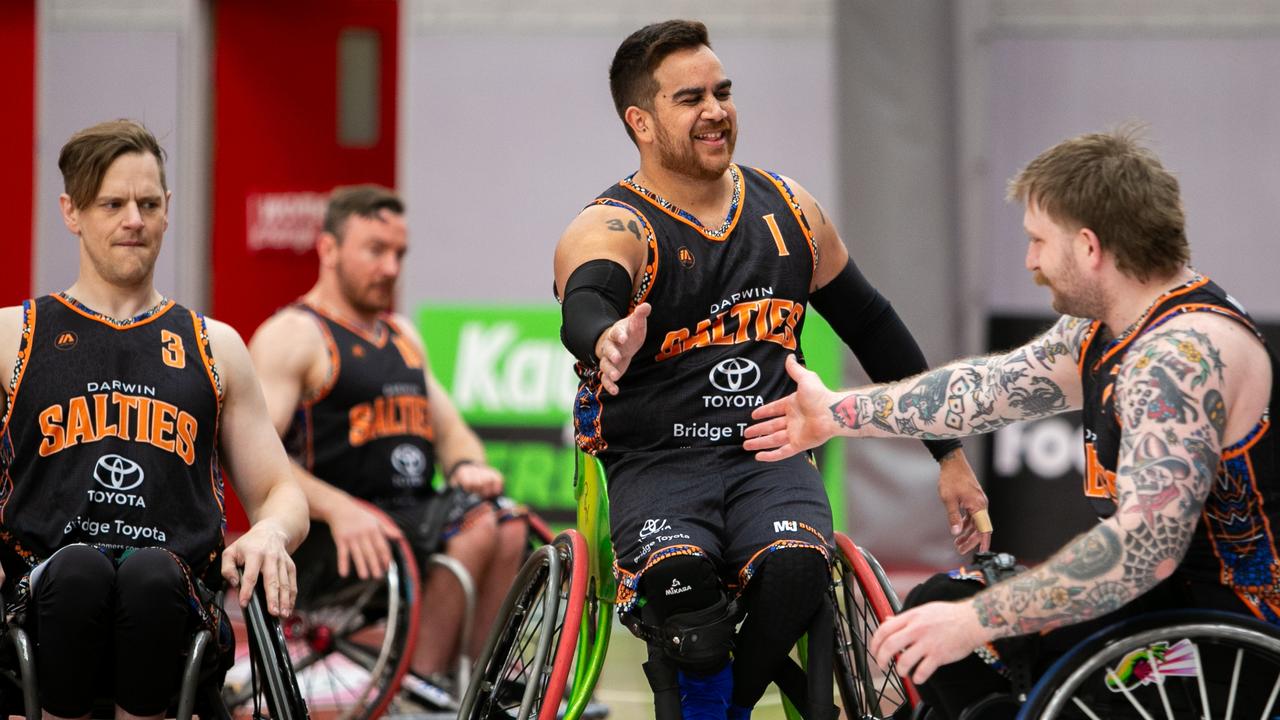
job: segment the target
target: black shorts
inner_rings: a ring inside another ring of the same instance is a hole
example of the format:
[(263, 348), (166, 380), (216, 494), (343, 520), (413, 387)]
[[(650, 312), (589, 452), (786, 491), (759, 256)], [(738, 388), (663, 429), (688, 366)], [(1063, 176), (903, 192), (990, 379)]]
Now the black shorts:
[[(523, 518), (528, 512), (506, 497), (486, 499), (453, 487), (407, 504), (402, 498), (387, 504), (373, 503), (393, 521), (405, 536), (420, 572), (425, 572), (430, 555), (443, 551), (448, 541), (478, 519), (485, 512), (496, 511), (499, 522)], [(296, 564), (299, 595), (308, 596), (316, 591), (338, 586), (343, 581), (338, 574), (336, 548), (327, 524), (313, 520), (308, 536), (292, 556)]]
[(619, 610), (625, 612), (633, 607), (640, 578), (649, 567), (674, 555), (698, 555), (710, 559), (729, 589), (741, 591), (766, 553), (785, 547), (813, 548), (829, 558), (833, 519), (821, 475), (806, 454), (775, 463), (761, 463), (737, 447), (635, 452), (609, 459), (606, 466), (612, 542), (614, 548)]

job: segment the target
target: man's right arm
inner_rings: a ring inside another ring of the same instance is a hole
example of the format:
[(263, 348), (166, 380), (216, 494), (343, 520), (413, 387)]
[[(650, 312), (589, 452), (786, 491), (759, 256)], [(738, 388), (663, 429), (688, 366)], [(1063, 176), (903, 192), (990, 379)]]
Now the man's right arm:
[(1035, 419), (1080, 408), (1082, 390), (1076, 362), (1090, 323), (1078, 318), (1064, 316), (1043, 335), (1009, 352), (957, 361), (898, 382), (839, 392), (827, 390), (816, 376), (789, 359), (788, 370), (799, 385), (796, 393), (755, 410), (752, 417), (759, 422), (747, 428), (745, 449), (759, 451), (758, 460), (778, 460), (818, 445), (835, 435), (855, 437), (913, 437), (923, 439), (952, 438), (990, 432), (1013, 422)]
[[(324, 341), (314, 319), (297, 310), (284, 310), (266, 321), (255, 334), (249, 346), (250, 354), (261, 383), (272, 425), (282, 437), (287, 431), (308, 386), (308, 376), (326, 353)], [(294, 459), (293, 472), (308, 500), (311, 518), (325, 522), (330, 527), (337, 549), (339, 574), (345, 577), (353, 564), (359, 578), (381, 577), (390, 560), (390, 551), (385, 537), (400, 537), (399, 529), (383, 522), (380, 517), (364, 510), (360, 502), (344, 491), (312, 475)]]
[(603, 386), (611, 395), (618, 392), (617, 384), (634, 354), (643, 342), (649, 306), (641, 303), (631, 314), (627, 312), (636, 282), (648, 253), (648, 228), (638, 216), (622, 208), (596, 204), (584, 210), (566, 230), (556, 249), (554, 263), (556, 296), (562, 301), (562, 339), (567, 349), (586, 365), (598, 365)]

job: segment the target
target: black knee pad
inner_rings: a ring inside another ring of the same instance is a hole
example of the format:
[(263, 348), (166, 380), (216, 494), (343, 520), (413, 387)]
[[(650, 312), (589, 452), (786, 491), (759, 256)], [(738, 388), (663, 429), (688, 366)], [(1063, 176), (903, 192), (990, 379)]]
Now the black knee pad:
[(736, 604), (726, 596), (714, 566), (705, 558), (694, 556), (676, 556), (660, 562), (647, 570), (641, 580), (639, 592), (644, 601), (639, 618), (624, 615), (624, 622), (634, 634), (661, 649), (664, 655), (677, 667), (696, 673), (715, 672), (727, 662), (733, 647), (733, 637), (739, 615)]
[(831, 583), (831, 571), (826, 556), (810, 548), (784, 548), (774, 551), (761, 561), (748, 586), (749, 610), (767, 606), (770, 616), (779, 617), (776, 613), (794, 610), (804, 613), (806, 618), (811, 615), (819, 600), (825, 597)]
[(644, 601), (644, 605), (655, 622), (662, 622), (673, 615), (708, 607), (716, 603), (723, 594), (723, 586), (713, 565), (707, 558), (691, 555), (677, 555), (661, 561), (644, 572), (638, 588), (638, 594)]
[(947, 573), (937, 573), (914, 587), (908, 594), (903, 603), (904, 610), (916, 607), (934, 601), (952, 601), (965, 599), (971, 597), (984, 589), (984, 585), (981, 581), (953, 578)]

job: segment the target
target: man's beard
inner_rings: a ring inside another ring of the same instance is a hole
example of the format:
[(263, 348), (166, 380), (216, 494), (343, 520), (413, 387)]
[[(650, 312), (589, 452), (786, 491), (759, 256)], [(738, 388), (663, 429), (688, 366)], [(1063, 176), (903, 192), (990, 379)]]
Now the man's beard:
[(725, 125), (727, 156), (722, 167), (709, 168), (701, 162), (691, 140), (686, 143), (676, 143), (660, 124), (656, 126), (656, 134), (659, 164), (670, 172), (707, 181), (716, 180), (722, 177), (732, 158), (736, 140), (730, 127)]
[(378, 292), (376, 284), (359, 285), (343, 274), (340, 265), (337, 273), (342, 294), (350, 305), (359, 313), (371, 315), (386, 312), (391, 309), (395, 291), (393, 282), (387, 290), (384, 300), (380, 298), (382, 294)]
[(1078, 272), (1069, 268), (1058, 281), (1052, 282), (1039, 270), (1035, 271), (1033, 277), (1037, 285), (1049, 287), (1051, 294), (1051, 306), (1055, 312), (1065, 315), (1090, 319), (1100, 319), (1105, 314), (1106, 302), (1105, 298), (1099, 287), (1091, 287), (1082, 280)]

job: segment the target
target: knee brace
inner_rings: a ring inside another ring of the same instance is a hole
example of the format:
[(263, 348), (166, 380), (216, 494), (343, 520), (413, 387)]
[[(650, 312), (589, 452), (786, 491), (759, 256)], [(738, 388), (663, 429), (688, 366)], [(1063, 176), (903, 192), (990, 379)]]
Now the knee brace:
[(644, 603), (637, 618), (634, 613), (623, 616), (623, 622), (634, 635), (659, 648), (677, 668), (696, 673), (710, 673), (722, 668), (728, 660), (733, 647), (733, 638), (739, 614), (736, 603), (727, 597), (714, 567), (704, 558), (693, 556), (676, 556), (660, 562), (646, 571), (641, 580), (639, 591)]

